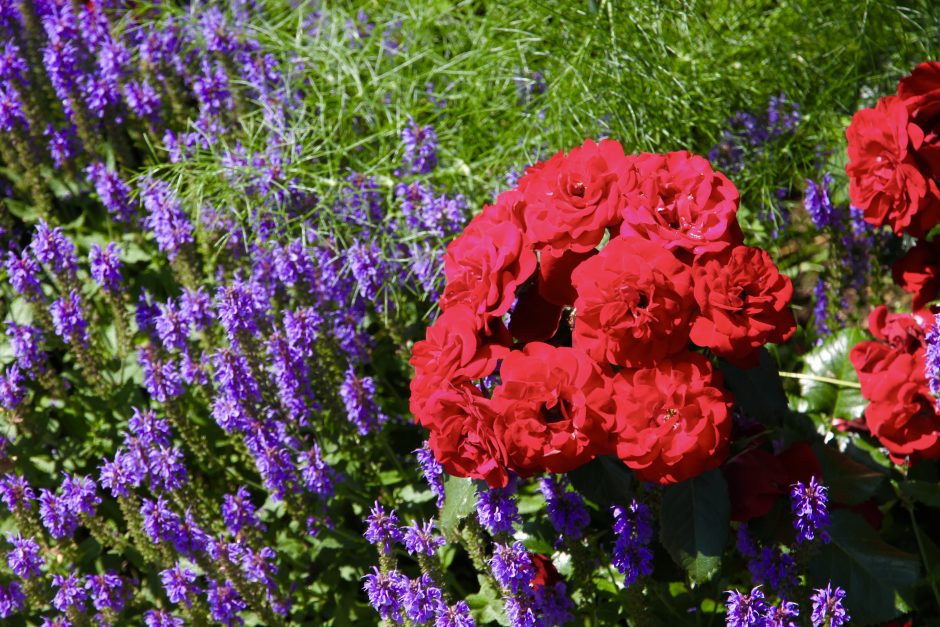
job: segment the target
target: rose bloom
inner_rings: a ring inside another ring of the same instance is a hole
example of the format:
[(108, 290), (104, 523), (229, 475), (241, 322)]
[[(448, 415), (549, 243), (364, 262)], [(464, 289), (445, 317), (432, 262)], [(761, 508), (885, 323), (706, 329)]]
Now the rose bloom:
[(928, 303), (936, 299), (940, 288), (940, 241), (920, 241), (892, 266), (892, 275), (896, 284), (913, 295), (912, 307), (915, 312), (925, 309)]
[(851, 349), (850, 359), (857, 372), (863, 397), (870, 401), (865, 410), (865, 422), (872, 434), (887, 448), (892, 459), (899, 464), (909, 459), (928, 458), (940, 458), (940, 417), (936, 409), (936, 398), (932, 396), (926, 376), (924, 329), (917, 317), (907, 314), (889, 314), (886, 307), (882, 306), (875, 309), (869, 317), (870, 330), (878, 341), (861, 342)]
[(648, 364), (685, 348), (689, 338), (690, 318), (694, 310), (690, 269), (659, 244), (634, 237), (619, 237), (612, 239), (600, 253), (579, 265), (572, 274), (572, 281), (578, 295), (575, 302), (576, 318), (573, 331), (573, 347), (585, 352), (597, 361), (630, 367)]
[(468, 382), (456, 385), (445, 384), (443, 388), (432, 394), (427, 403), (427, 409), (421, 417), (421, 425), (429, 429), (429, 446), (435, 457), (450, 475), (485, 480), (490, 487), (505, 487), (509, 478), (506, 449), (494, 430), (497, 415), (490, 400), (483, 396), (479, 389)]
[(608, 227), (615, 227), (619, 222), (621, 203), (619, 189), (616, 184), (618, 171), (627, 159), (620, 144), (613, 140), (603, 140), (599, 144), (588, 138), (582, 146), (572, 149), (566, 156), (562, 150), (548, 160), (530, 167), (519, 183), (518, 188), (525, 198), (524, 219), (526, 239), (538, 249), (548, 254), (560, 255), (569, 249), (579, 252), (586, 252), (599, 245)]
[(723, 254), (702, 256), (696, 259), (693, 269), (694, 296), (700, 310), (692, 324), (690, 336), (695, 344), (712, 349), (716, 354), (741, 367), (753, 367), (758, 364), (760, 347), (769, 342), (779, 343), (787, 340), (795, 332), (796, 324), (789, 306), (793, 291), (790, 279), (779, 272), (767, 252), (758, 248), (738, 246)]
[(849, 158), (846, 171), (850, 179), (849, 195), (853, 205), (863, 210), (866, 221), (878, 226), (889, 224), (897, 235), (905, 231), (916, 237), (922, 237), (940, 218), (940, 192), (933, 181), (926, 178), (914, 154), (924, 142), (924, 131), (910, 120), (908, 110), (899, 96), (889, 96), (879, 100), (875, 108), (862, 109), (855, 114), (846, 132)]
[(714, 171), (706, 159), (686, 151), (664, 154), (643, 153), (628, 165), (635, 171), (621, 175), (621, 180), (627, 181), (621, 234), (638, 236), (689, 258), (683, 260), (691, 261), (691, 256), (711, 252), (716, 252), (741, 243), (743, 238), (736, 217), (739, 194), (733, 183), (721, 173)]
[(680, 482), (719, 466), (725, 460), (732, 425), (730, 416), (731, 396), (722, 386), (720, 373), (713, 372), (710, 362), (698, 353), (684, 352), (649, 368), (621, 370), (613, 379), (617, 436), (616, 453), (642, 480), (664, 484)]
[(521, 231), (510, 222), (492, 222), (482, 214), (472, 220), (462, 233), (448, 245), (444, 261), (446, 285), (440, 300), (440, 307), (445, 311), (457, 305), (465, 305), (485, 322), (505, 314), (510, 308), (515, 298), (516, 287), (528, 279), (535, 270), (537, 261), (534, 252), (526, 245)]
[(526, 344), (523, 350), (510, 352), (500, 366), (501, 383), (493, 392), (492, 405), (500, 417), (497, 428), (507, 452), (510, 467), (523, 477), (547, 471), (561, 473), (570, 471), (593, 459), (595, 454), (612, 452), (613, 410), (609, 378), (599, 365), (582, 352), (566, 347), (556, 347), (539, 342)]
[(417, 416), (422, 413), (424, 404), (433, 392), (437, 391), (444, 382), (478, 379), (490, 374), (509, 348), (495, 342), (496, 337), (492, 335), (483, 342), (479, 329), (479, 319), (467, 306), (457, 305), (441, 314), (434, 324), (427, 329), (425, 339), (414, 344), (410, 361), (416, 372), (411, 382), (411, 410)]

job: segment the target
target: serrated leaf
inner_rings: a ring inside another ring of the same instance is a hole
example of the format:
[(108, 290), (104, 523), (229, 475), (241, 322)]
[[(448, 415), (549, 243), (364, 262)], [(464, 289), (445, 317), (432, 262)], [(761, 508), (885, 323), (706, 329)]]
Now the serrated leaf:
[(788, 401), (778, 371), (776, 362), (765, 348), (761, 348), (759, 365), (749, 369), (743, 369), (721, 361), (720, 369), (725, 378), (724, 385), (734, 396), (734, 403), (749, 416), (768, 426), (779, 426), (788, 410)]
[(830, 582), (843, 588), (847, 592), (844, 604), (852, 618), (852, 625), (869, 625), (881, 623), (898, 616), (901, 612), (896, 605), (896, 594), (915, 584), (919, 575), (919, 561), (916, 556), (899, 550), (883, 541), (872, 527), (856, 513), (844, 509), (831, 512), (830, 544), (822, 546), (819, 553), (810, 561), (809, 568), (810, 581), (814, 587), (823, 587)]
[(471, 479), (447, 476), (444, 483), (445, 491), (445, 502), (441, 512), (441, 520), (440, 525), (445, 537), (455, 530), (461, 520), (470, 514), (475, 510), (477, 497), (476, 492), (476, 487)]
[(931, 507), (940, 508), (940, 484), (932, 483), (923, 481), (910, 480), (900, 483), (900, 489), (901, 494), (914, 501), (922, 503)]
[(687, 571), (691, 580), (698, 583), (707, 581), (718, 571), (728, 536), (730, 521), (730, 503), (727, 485), (721, 471), (711, 470), (690, 480), (664, 487), (662, 495), (660, 518), (660, 536), (661, 542), (676, 562)]
[(621, 460), (612, 456), (601, 456), (567, 474), (574, 488), (584, 497), (604, 508), (614, 504), (625, 505), (633, 499), (635, 478), (631, 471), (627, 468)]
[[(806, 355), (804, 373), (858, 383), (854, 367), (849, 359), (851, 349), (860, 342), (868, 339), (867, 335), (858, 328), (851, 327), (842, 330), (831, 337), (823, 344)], [(863, 398), (859, 389), (835, 384), (805, 379), (801, 383), (802, 396), (807, 401), (807, 411), (829, 417), (848, 419), (859, 418), (868, 402)]]

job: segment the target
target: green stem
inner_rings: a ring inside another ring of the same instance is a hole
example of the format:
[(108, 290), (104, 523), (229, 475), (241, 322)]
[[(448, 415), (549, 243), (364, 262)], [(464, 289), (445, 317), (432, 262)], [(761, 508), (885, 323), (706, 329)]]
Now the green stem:
[(801, 380), (805, 380), (831, 384), (850, 388), (859, 389), (862, 387), (859, 383), (841, 379), (810, 374), (782, 371), (778, 373), (781, 377)]

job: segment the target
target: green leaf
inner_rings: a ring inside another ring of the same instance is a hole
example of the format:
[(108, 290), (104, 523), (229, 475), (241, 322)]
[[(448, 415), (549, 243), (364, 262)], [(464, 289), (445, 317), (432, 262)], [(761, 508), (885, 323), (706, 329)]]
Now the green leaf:
[(572, 484), (582, 496), (603, 507), (615, 504), (625, 505), (634, 498), (634, 476), (621, 460), (612, 456), (601, 456), (569, 473), (568, 476)]
[(730, 522), (730, 503), (727, 485), (723, 476), (718, 470), (711, 470), (690, 480), (663, 488), (660, 517), (660, 540), (676, 562), (687, 571), (693, 582), (705, 582), (719, 570), (722, 553), (726, 545)]
[(471, 479), (447, 476), (445, 480), (445, 502), (441, 512), (441, 529), (446, 537), (455, 530), (460, 521), (474, 511), (476, 506), (476, 487)]
[(867, 524), (858, 514), (847, 510), (837, 510), (831, 513), (830, 544), (822, 546), (818, 555), (809, 562), (810, 581), (814, 587), (823, 587), (829, 582), (846, 590), (845, 606), (853, 619), (853, 625), (870, 625), (890, 620), (901, 613), (895, 605), (896, 594), (916, 583), (919, 573), (919, 562), (916, 556), (899, 550), (883, 541), (872, 527)]
[(503, 609), (502, 600), (490, 584), (488, 578), (478, 575), (480, 586), (479, 592), (467, 595), (466, 601), (475, 620), (482, 624), (496, 622), (502, 625), (508, 625), (509, 621)]
[(833, 500), (847, 505), (856, 505), (865, 501), (872, 497), (886, 477), (886, 473), (878, 472), (854, 460), (831, 446), (827, 446), (818, 441), (811, 445), (822, 467), (825, 483), (829, 488), (830, 494)]
[(725, 386), (733, 393), (735, 405), (763, 424), (769, 426), (779, 426), (788, 410), (788, 401), (778, 371), (777, 363), (765, 348), (761, 348), (759, 365), (749, 369), (743, 369), (722, 361), (719, 367), (725, 378)]
[[(851, 327), (842, 330), (831, 337), (823, 344), (806, 355), (804, 373), (858, 383), (854, 367), (849, 359), (850, 350), (860, 342), (868, 339), (868, 335), (858, 328)], [(803, 397), (808, 403), (807, 411), (829, 417), (852, 419), (860, 417), (867, 404), (859, 389), (841, 386), (836, 384), (810, 380), (801, 380), (801, 388)]]
[(940, 508), (940, 484), (932, 483), (923, 481), (909, 480), (900, 484), (900, 493), (911, 500), (922, 503), (931, 507)]

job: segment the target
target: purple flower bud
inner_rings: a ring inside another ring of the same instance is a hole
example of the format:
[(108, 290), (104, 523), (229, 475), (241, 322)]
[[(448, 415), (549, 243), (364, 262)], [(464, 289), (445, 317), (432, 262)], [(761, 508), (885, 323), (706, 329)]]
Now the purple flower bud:
[(113, 293), (120, 292), (121, 274), (120, 248), (113, 242), (109, 242), (104, 250), (96, 243), (92, 245), (89, 256), (90, 270), (93, 279), (101, 286)]
[(166, 362), (161, 361), (152, 347), (148, 345), (142, 348), (138, 353), (138, 359), (144, 374), (144, 385), (152, 398), (158, 402), (163, 403), (182, 394), (183, 390), (178, 370), (175, 363), (171, 360)]
[(821, 230), (833, 224), (834, 214), (834, 209), (829, 197), (829, 188), (833, 179), (830, 174), (826, 173), (823, 178), (821, 184), (817, 185), (814, 181), (807, 179), (804, 201), (804, 206), (817, 229)]
[(187, 607), (191, 607), (192, 602), (192, 598), (200, 592), (199, 588), (195, 584), (197, 574), (190, 569), (184, 568), (178, 561), (174, 567), (161, 571), (160, 576), (170, 602), (178, 604), (185, 603)]
[(833, 589), (830, 582), (825, 588), (816, 589), (811, 596), (812, 604), (812, 612), (811, 619), (813, 627), (839, 627), (848, 623), (851, 619), (843, 605), (843, 600), (847, 593), (838, 586)]
[(85, 607), (85, 603), (87, 595), (84, 585), (82, 585), (81, 579), (73, 573), (66, 576), (60, 575), (53, 575), (52, 579), (52, 583), (54, 587), (58, 588), (52, 603), (53, 607), (61, 612), (65, 612), (70, 608), (74, 607), (77, 611), (83, 611)]
[(86, 168), (88, 179), (94, 186), (99, 198), (111, 216), (120, 222), (128, 224), (133, 223), (134, 212), (130, 202), (131, 189), (121, 178), (118, 173), (108, 167), (102, 162), (98, 161), (93, 163)]
[(380, 547), (382, 553), (387, 554), (391, 553), (392, 545), (397, 542), (401, 542), (404, 536), (403, 532), (398, 526), (398, 518), (394, 508), (387, 513), (377, 500), (366, 520), (368, 527), (363, 537), (372, 544)]
[(87, 322), (82, 311), (82, 301), (77, 291), (73, 289), (65, 296), (52, 303), (50, 307), (55, 333), (69, 344), (84, 344), (88, 342)]
[(188, 482), (188, 476), (183, 458), (183, 454), (178, 447), (169, 447), (157, 446), (149, 450), (149, 465), (150, 475), (155, 489), (171, 492), (176, 490)]
[(74, 128), (69, 125), (60, 131), (50, 124), (45, 131), (45, 136), (49, 138), (48, 143), (48, 150), (51, 157), (56, 168), (61, 168), (76, 155), (78, 149), (76, 145), (76, 134)]
[(423, 554), (429, 556), (434, 556), (438, 548), (442, 547), (445, 543), (444, 539), (434, 533), (435, 527), (433, 520), (426, 520), (422, 527), (416, 520), (404, 529), (403, 543), (409, 554), (417, 556)]
[(145, 532), (154, 544), (162, 542), (173, 542), (179, 535), (181, 521), (178, 515), (169, 509), (168, 503), (162, 496), (158, 496), (156, 500), (144, 499), (141, 508), (141, 512), (143, 519), (143, 527)]
[(540, 480), (540, 490), (546, 500), (548, 517), (553, 526), (563, 539), (579, 540), (583, 535), (584, 530), (590, 522), (590, 517), (582, 498), (578, 493), (568, 490), (569, 483), (566, 478), (557, 478), (553, 475), (549, 475)]
[(791, 505), (795, 518), (793, 524), (797, 531), (797, 543), (813, 541), (818, 536), (823, 543), (829, 543), (829, 537), (826, 529), (830, 523), (828, 511), (828, 502), (827, 487), (817, 482), (816, 477), (812, 477), (806, 486), (801, 481), (794, 484), (791, 489)]
[(145, 474), (145, 469), (138, 457), (126, 451), (118, 451), (115, 455), (114, 461), (110, 462), (106, 460), (100, 468), (99, 480), (102, 486), (110, 490), (115, 498), (129, 496), (131, 490), (139, 486)]
[(16, 576), (25, 579), (30, 579), (41, 574), (40, 567), (45, 563), (40, 553), (40, 548), (33, 538), (24, 538), (18, 534), (16, 535), (9, 534), (7, 538), (13, 548), (7, 555), (7, 564)]
[(45, 489), (41, 489), (39, 498), (40, 504), (40, 520), (53, 538), (61, 538), (71, 536), (79, 524), (71, 503), (67, 498), (58, 496)]
[(764, 615), (767, 610), (767, 604), (759, 587), (752, 588), (751, 595), (745, 595), (735, 590), (727, 591), (729, 597), (726, 603), (726, 627), (763, 627), (765, 623)]
[(652, 552), (648, 546), (652, 539), (652, 515), (647, 505), (635, 500), (626, 508), (615, 506), (611, 507), (614, 517), (614, 532), (616, 536), (612, 562), (621, 574), (625, 574), (625, 585), (630, 586), (642, 577), (652, 573)]

